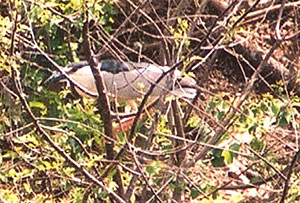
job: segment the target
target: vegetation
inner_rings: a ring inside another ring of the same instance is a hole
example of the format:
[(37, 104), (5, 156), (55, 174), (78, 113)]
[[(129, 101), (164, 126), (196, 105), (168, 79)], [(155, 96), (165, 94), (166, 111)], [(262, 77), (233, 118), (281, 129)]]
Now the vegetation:
[[(245, 1), (233, 1), (232, 5), (224, 1), (201, 1), (179, 0), (170, 1), (90, 0), (49, 0), (9, 0), (0, 2), (0, 126), (0, 202), (228, 202), (298, 202), (300, 195), (299, 172), (299, 111), (300, 105), (298, 75), (300, 48), (299, 26), (300, 20), (300, 1), (269, 1), (249, 3)], [(74, 95), (68, 87), (48, 84), (44, 82), (54, 71), (75, 61), (88, 59), (90, 63), (94, 56), (100, 59), (113, 58), (121, 60), (141, 61), (170, 66), (194, 77), (200, 87), (197, 97), (192, 102), (179, 98), (167, 98), (165, 103), (144, 114), (140, 112), (133, 116), (134, 122), (129, 125), (128, 129), (116, 130), (122, 120), (115, 119), (100, 103), (106, 104), (101, 95), (97, 102)]]

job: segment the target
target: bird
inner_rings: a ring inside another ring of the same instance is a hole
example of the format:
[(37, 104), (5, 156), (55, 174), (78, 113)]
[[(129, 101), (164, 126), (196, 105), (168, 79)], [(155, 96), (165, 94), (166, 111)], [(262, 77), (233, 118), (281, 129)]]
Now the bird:
[[(144, 96), (150, 88), (152, 84), (155, 84), (158, 78), (164, 73), (170, 70), (170, 67), (166, 66), (161, 66), (144, 62), (138, 62), (124, 61), (112, 59), (98, 60), (98, 67), (103, 77), (107, 92), (106, 92), (111, 102), (114, 98), (119, 103), (133, 103)], [(65, 75), (67, 74), (78, 85), (71, 84), (79, 95), (83, 97), (92, 98), (97, 97), (97, 90), (93, 74), (88, 61), (81, 61), (72, 63), (63, 69), (66, 74), (59, 73), (55, 73), (47, 79), (47, 82), (54, 83), (68, 80)], [(161, 98), (167, 96), (173, 96), (181, 98), (190, 99), (195, 98), (197, 91), (197, 83), (195, 79), (188, 75), (182, 75), (179, 70), (175, 70), (172, 74), (168, 74), (156, 85), (151, 94), (150, 97), (152, 101), (156, 98)], [(93, 94), (87, 94), (87, 92), (81, 90), (78, 86), (79, 85)]]

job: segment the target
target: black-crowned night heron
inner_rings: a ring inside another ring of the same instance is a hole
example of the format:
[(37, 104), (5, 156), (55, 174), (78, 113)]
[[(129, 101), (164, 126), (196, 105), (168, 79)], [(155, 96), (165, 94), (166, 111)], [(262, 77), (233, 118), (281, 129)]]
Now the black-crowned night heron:
[[(99, 67), (103, 77), (109, 98), (116, 98), (117, 101), (121, 103), (128, 103), (137, 100), (143, 96), (163, 73), (169, 70), (171, 68), (164, 66), (159, 66), (147, 63), (142, 63), (126, 62), (115, 60), (101, 60), (99, 63)], [(169, 74), (162, 79), (156, 86), (150, 96), (152, 99), (160, 97), (173, 95), (182, 98), (193, 98), (196, 94), (196, 81), (191, 77), (186, 75), (181, 77), (180, 71), (176, 70), (173, 74)], [(65, 73), (77, 83), (97, 96), (97, 90), (93, 74), (87, 61), (80, 61), (82, 62), (72, 63), (64, 69)], [(52, 82), (59, 81), (66, 78), (63, 74), (57, 74), (52, 76), (50, 80)], [(75, 90), (82, 96), (87, 97), (92, 97), (85, 93), (75, 86)]]

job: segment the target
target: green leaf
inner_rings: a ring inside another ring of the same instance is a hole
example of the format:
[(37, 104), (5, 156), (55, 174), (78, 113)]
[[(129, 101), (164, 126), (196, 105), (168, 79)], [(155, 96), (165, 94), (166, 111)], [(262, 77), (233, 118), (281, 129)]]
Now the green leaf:
[(238, 154), (234, 152), (231, 152), (234, 151), (239, 152), (240, 146), (240, 144), (236, 143), (233, 144), (228, 148), (232, 150), (232, 151), (229, 152), (231, 153), (233, 157), (236, 157)]
[(233, 158), (232, 154), (228, 151), (227, 150), (223, 150), (222, 155), (224, 157), (224, 161), (226, 165), (228, 165), (232, 163), (233, 162)]
[(16, 193), (12, 193), (8, 194), (8, 195), (6, 199), (9, 201), (7, 202), (20, 202), (20, 200), (17, 195)]
[(79, 8), (80, 8), (81, 4), (81, 0), (71, 0), (70, 3), (72, 8), (75, 10)]
[(8, 182), (8, 178), (5, 173), (0, 172), (0, 181), (5, 183)]
[(226, 113), (224, 112), (226, 111), (220, 111), (217, 115), (218, 120), (222, 120), (224, 117)]
[(29, 101), (29, 106), (32, 107), (43, 109), (47, 108), (46, 107), (42, 102), (35, 101), (31, 101), (30, 103)]
[(250, 144), (251, 148), (258, 152), (260, 152), (263, 148), (264, 144), (263, 141), (256, 138), (254, 138), (251, 142)]
[(190, 195), (193, 199), (199, 196), (199, 194), (200, 194), (198, 190), (193, 190), (192, 188)]
[(98, 197), (102, 199), (107, 197), (107, 193), (105, 191), (101, 190), (97, 195)]
[(55, 7), (59, 5), (58, 3), (52, 2), (45, 2), (44, 5), (46, 7)]
[(17, 174), (16, 170), (13, 168), (11, 169), (10, 169), (7, 175), (10, 177), (16, 176)]
[(211, 152), (212, 156), (218, 158), (220, 158), (222, 153), (222, 150), (218, 149), (212, 149)]
[(42, 163), (45, 167), (46, 171), (47, 170), (53, 169), (52, 168), (51, 162), (50, 164), (48, 161), (42, 161)]
[(214, 200), (218, 198), (218, 192), (213, 192), (212, 197)]
[(271, 110), (274, 115), (277, 116), (280, 109), (280, 105), (279, 107), (278, 103), (272, 102), (271, 105)]
[(240, 115), (239, 122), (244, 123), (242, 122), (246, 122), (248, 113), (250, 112), (248, 111), (250, 110), (246, 109), (242, 111), (244, 112)]
[(150, 174), (148, 175), (154, 175), (159, 174), (159, 173), (161, 169), (161, 162), (159, 161), (154, 161), (147, 167), (146, 168), (146, 172)]
[(279, 119), (278, 124), (280, 127), (283, 127), (287, 125), (291, 122), (291, 118), (292, 118), (291, 114), (288, 110), (287, 112), (285, 108), (283, 111), (279, 113), (278, 118)]
[(1, 117), (2, 122), (4, 122), (6, 126), (11, 127), (11, 123), (8, 117), (4, 116)]
[(264, 112), (266, 112), (268, 109), (267, 105), (266, 105), (263, 103), (261, 103), (260, 109)]
[(156, 173), (155, 172), (155, 168), (153, 166), (149, 166), (147, 167), (146, 168), (146, 172), (150, 174), (149, 175)]
[(255, 134), (256, 130), (258, 126), (258, 125), (255, 121), (249, 128), (248, 130), (249, 134)]
[(218, 149), (213, 149), (212, 152), (213, 157), (214, 157), (211, 162), (214, 168), (215, 167), (223, 167), (225, 165), (224, 162), (224, 157), (222, 155), (222, 150)]
[(186, 185), (185, 184), (180, 182), (181, 183), (178, 183), (176, 184), (174, 190), (175, 188), (175, 193), (180, 194), (185, 190)]
[(28, 183), (24, 183), (23, 186), (26, 192), (29, 194), (33, 191), (32, 190), (29, 184)]
[(3, 158), (7, 158), (14, 159), (20, 156), (15, 152), (10, 150), (6, 152), (3, 156)]
[(282, 117), (279, 119), (278, 126), (282, 127), (286, 126), (289, 122), (287, 121), (286, 117)]
[(200, 122), (201, 124), (201, 119), (197, 116), (194, 116), (190, 117), (190, 118), (187, 123), (187, 125), (193, 128), (197, 127), (197, 125), (198, 127)]

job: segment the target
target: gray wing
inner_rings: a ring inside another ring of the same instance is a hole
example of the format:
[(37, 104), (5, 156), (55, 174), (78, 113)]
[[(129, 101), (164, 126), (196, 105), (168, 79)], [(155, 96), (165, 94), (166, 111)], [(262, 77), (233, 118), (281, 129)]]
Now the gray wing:
[[(136, 69), (136, 70), (140, 69), (144, 69), (150, 66), (151, 66), (151, 64), (143, 62), (142, 63), (128, 62), (121, 61), (117, 60), (110, 59), (107, 59), (99, 61), (100, 69), (101, 71), (105, 71), (113, 74), (117, 74), (121, 72), (127, 72)], [(69, 71), (66, 72), (69, 74), (70, 74), (77, 71), (79, 69), (89, 65), (88, 61), (81, 61), (79, 62), (74, 62), (67, 66), (68, 69), (69, 67)]]
[(123, 62), (123, 61), (107, 59), (108, 60), (101, 60), (100, 63), (100, 69), (101, 71), (105, 71), (113, 74), (117, 74), (121, 72), (126, 72), (137, 69), (144, 69), (150, 66), (152, 64), (141, 62), (143, 63), (127, 62)]
[(68, 65), (66, 68), (68, 71), (66, 71), (68, 75), (69, 74), (73, 72), (75, 72), (79, 69), (85, 66), (89, 66), (89, 65), (88, 61), (82, 61), (78, 62), (74, 62)]

